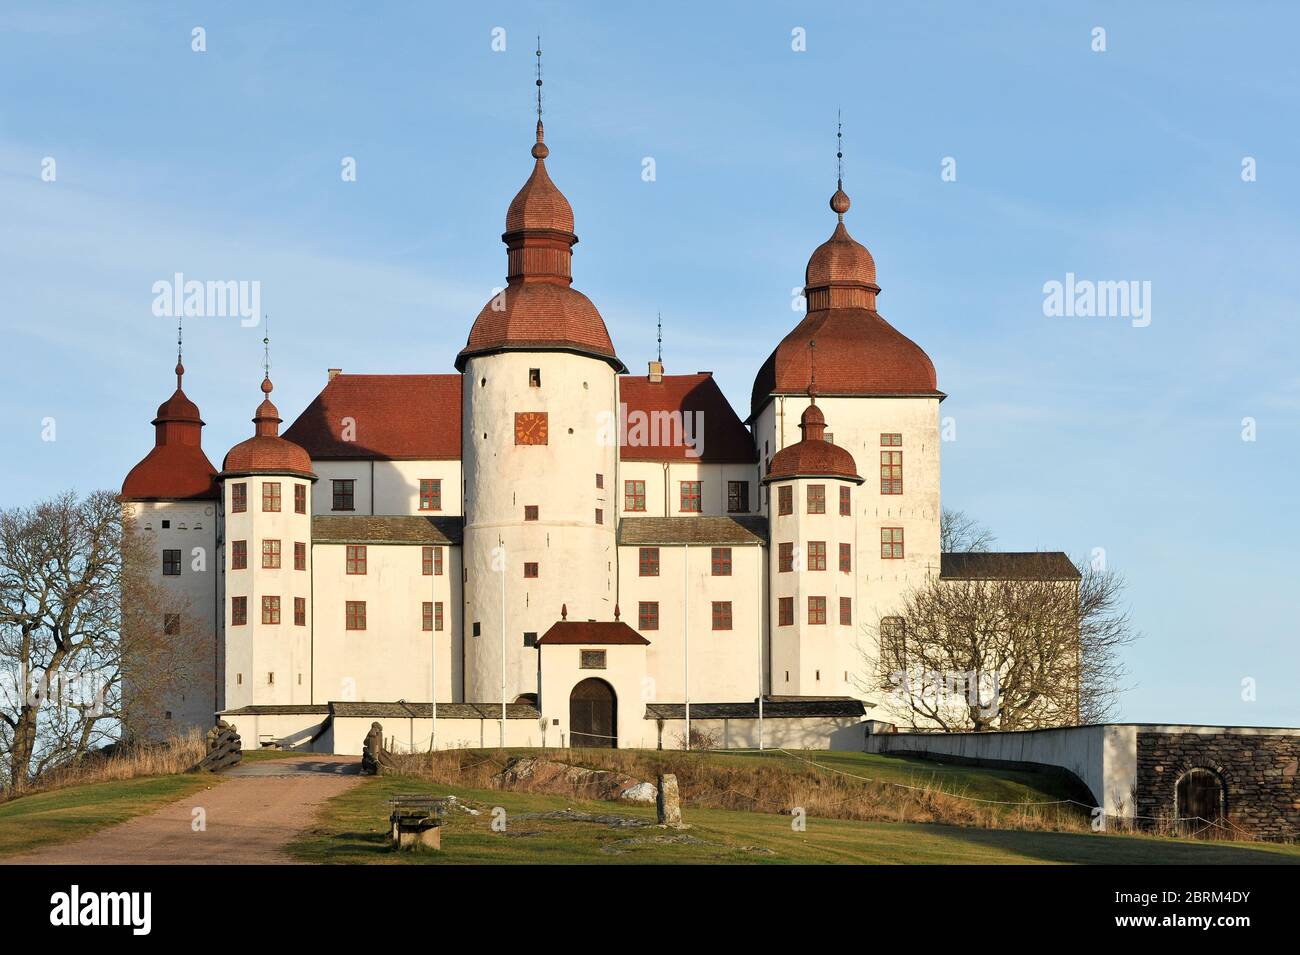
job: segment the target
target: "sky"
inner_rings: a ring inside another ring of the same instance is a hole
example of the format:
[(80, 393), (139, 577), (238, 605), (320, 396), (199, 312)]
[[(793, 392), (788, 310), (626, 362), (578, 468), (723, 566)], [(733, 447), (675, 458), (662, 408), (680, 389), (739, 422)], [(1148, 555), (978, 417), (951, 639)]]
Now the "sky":
[[(743, 418), (756, 369), (799, 317), (793, 299), (810, 252), (833, 231), (836, 111), (842, 112), (849, 230), (876, 258), (882, 314), (933, 358), (951, 432), (942, 454), (942, 501), (991, 527), (1000, 550), (1061, 550), (1120, 570), (1138, 640), (1128, 651), (1121, 720), (1300, 726), (1296, 473), (1300, 464), (1300, 126), (1300, 61), (1293, 55), (1300, 11), (1283, 3), (718, 4), (142, 3), (4, 3), (0, 23), (0, 314), (8, 353), (0, 399), (0, 508), (24, 505), (64, 489), (114, 488), (152, 445), (151, 417), (174, 387), (175, 320), (155, 315), (153, 283), (174, 277), (257, 282), (270, 325), (274, 398), (288, 422), (324, 387), (327, 367), (374, 373), (449, 372), (476, 313), (504, 281), (503, 213), (532, 167), (535, 37), (542, 35), (548, 169), (576, 211), (575, 285), (596, 302), (629, 369), (653, 359), (656, 315), (662, 311), (667, 371), (711, 370)], [(210, 459), (249, 435), (262, 372), (262, 330), (228, 316), (191, 319), (185, 332), (186, 392), (202, 409)], [(1138, 283), (1146, 314), (1047, 315), (1045, 285), (1077, 281)]]

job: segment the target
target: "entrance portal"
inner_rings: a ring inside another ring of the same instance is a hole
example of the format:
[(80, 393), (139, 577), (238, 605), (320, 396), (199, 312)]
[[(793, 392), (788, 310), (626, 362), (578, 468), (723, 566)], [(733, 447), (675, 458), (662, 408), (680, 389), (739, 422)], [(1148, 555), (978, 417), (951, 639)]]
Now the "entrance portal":
[(616, 748), (617, 742), (616, 709), (616, 697), (613, 689), (606, 681), (596, 678), (588, 678), (577, 684), (571, 693), (570, 706), (570, 746)]
[(1176, 788), (1176, 812), (1183, 828), (1192, 833), (1211, 827), (1207, 834), (1213, 834), (1217, 824), (1223, 820), (1225, 796), (1223, 782), (1216, 772), (1203, 768), (1194, 768), (1185, 773), (1178, 781)]

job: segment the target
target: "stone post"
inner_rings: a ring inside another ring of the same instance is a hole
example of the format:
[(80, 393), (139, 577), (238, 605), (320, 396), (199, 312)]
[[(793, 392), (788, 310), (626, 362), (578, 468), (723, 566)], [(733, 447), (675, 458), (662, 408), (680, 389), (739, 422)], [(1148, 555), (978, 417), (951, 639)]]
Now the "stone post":
[(658, 778), (657, 813), (658, 824), (672, 828), (682, 828), (682, 820), (678, 784), (675, 774), (660, 774)]

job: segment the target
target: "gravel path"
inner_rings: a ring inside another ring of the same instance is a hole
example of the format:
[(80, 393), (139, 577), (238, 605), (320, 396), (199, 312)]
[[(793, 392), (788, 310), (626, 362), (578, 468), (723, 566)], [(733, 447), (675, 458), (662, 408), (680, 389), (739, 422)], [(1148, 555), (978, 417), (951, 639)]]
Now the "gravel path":
[[(214, 785), (156, 810), (76, 841), (58, 844), (37, 851), (0, 859), (0, 864), (259, 864), (294, 863), (283, 849), (299, 832), (311, 826), (320, 803), (355, 786), (360, 781), (358, 757), (320, 756), (302, 759), (248, 761), (214, 778)], [(204, 810), (206, 830), (194, 832), (195, 809)]]

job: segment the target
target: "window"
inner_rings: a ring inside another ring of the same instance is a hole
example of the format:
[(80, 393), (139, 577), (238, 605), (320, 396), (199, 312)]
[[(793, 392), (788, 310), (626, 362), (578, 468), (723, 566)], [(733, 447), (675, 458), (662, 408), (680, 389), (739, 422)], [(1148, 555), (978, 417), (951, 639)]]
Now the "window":
[(276, 539), (264, 539), (262, 543), (262, 567), (265, 569), (278, 569), (281, 565), (281, 541)]
[(811, 541), (808, 543), (807, 560), (807, 569), (813, 571), (822, 571), (826, 570), (827, 551), (825, 541)]
[(232, 513), (240, 513), (247, 511), (247, 485), (244, 481), (231, 485), (231, 505)]
[(422, 551), (422, 574), (426, 576), (440, 576), (444, 574), (443, 551), (442, 546), (423, 546)]
[(261, 599), (261, 618), (263, 624), (280, 624), (280, 596), (263, 596)]
[(300, 514), (307, 514), (307, 489), (306, 485), (298, 484), (294, 484), (295, 513)]
[(262, 485), (262, 512), (281, 512), (281, 487), (280, 482), (264, 481)]
[(367, 550), (365, 545), (346, 545), (345, 573), (349, 575), (365, 575), (367, 571)]
[(848, 543), (841, 543), (839, 546), (839, 570), (846, 573), (851, 572), (852, 556), (852, 545)]
[(596, 473), (595, 478), (595, 485), (597, 489), (604, 489), (604, 477), (603, 473)]
[(304, 597), (294, 597), (294, 626), (306, 626), (306, 602)]
[(422, 602), (422, 631), (432, 632), (434, 623), (433, 618), (434, 609), (431, 601)]
[(880, 443), (882, 447), (902, 447), (902, 435), (899, 433), (891, 433), (889, 434), (881, 434), (881, 439)]
[(180, 549), (164, 549), (162, 553), (163, 558), (162, 563), (162, 573), (166, 576), (179, 576), (181, 572), (181, 553)]
[(165, 635), (179, 635), (180, 631), (180, 614), (174, 613), (165, 613), (164, 620), (163, 631)]
[(811, 625), (824, 625), (826, 622), (826, 598), (823, 596), (810, 596), (808, 599), (808, 623)]
[(527, 648), (535, 648), (537, 644), (538, 636), (537, 632), (524, 632), (524, 646)]
[(849, 626), (852, 622), (852, 601), (850, 597), (840, 597), (839, 602), (839, 623), (843, 626)]
[(366, 627), (366, 603), (362, 601), (345, 601), (345, 629), (351, 631), (364, 631)]
[(792, 626), (794, 622), (793, 597), (781, 597), (778, 601), (778, 626)]
[(524, 521), (538, 521), (539, 510), (537, 505), (525, 505), (524, 512)]
[(528, 374), (528, 383), (530, 388), (540, 388), (541, 384), (541, 373), (539, 368), (530, 368)]
[(825, 514), (825, 485), (809, 485), (807, 489), (807, 514)]
[(902, 451), (880, 451), (881, 465), (881, 495), (901, 495), (903, 490)]
[(659, 630), (659, 603), (654, 601), (641, 601), (638, 607), (638, 630)]
[(539, 575), (539, 564), (536, 562), (525, 562), (523, 565), (523, 576), (528, 579), (537, 578)]
[(713, 547), (711, 558), (711, 570), (713, 576), (730, 576), (732, 572), (732, 555), (730, 547)]
[(904, 555), (904, 541), (902, 528), (881, 528), (881, 559), (902, 559)]
[(852, 512), (851, 501), (851, 489), (847, 486), (841, 486), (839, 490), (839, 514), (842, 516), (851, 516)]
[(702, 509), (702, 502), (701, 481), (680, 481), (680, 511), (684, 513), (700, 513)]
[(580, 668), (585, 669), (606, 669), (606, 650), (587, 650), (585, 649), (580, 651)]
[(236, 570), (247, 569), (247, 542), (243, 540), (232, 541), (231, 548), (231, 569)]
[(332, 511), (354, 511), (354, 499), (355, 479), (333, 479), (332, 484)]
[(660, 564), (659, 559), (659, 549), (655, 547), (640, 547), (639, 552), (639, 576), (658, 576)]
[(789, 485), (783, 485), (778, 488), (778, 515), (788, 515), (793, 513), (793, 488)]
[(443, 631), (444, 627), (444, 606), (442, 601), (436, 601), (434, 604), (434, 631), (439, 632)]
[(597, 508), (595, 511), (595, 523), (598, 525), (603, 525), (603, 509)]
[(732, 630), (732, 605), (730, 601), (712, 601), (712, 630)]
[(434, 511), (441, 510), (441, 479), (421, 479), (419, 491), (419, 511)]
[(902, 638), (905, 634), (905, 623), (904, 618), (897, 616), (890, 616), (881, 618), (880, 626), (881, 636), (883, 640), (897, 640)]
[(793, 568), (793, 543), (789, 542), (784, 542), (778, 544), (778, 573), (792, 572)]
[(481, 622), (475, 621), (472, 626), (472, 635), (475, 637), (479, 637), (481, 634)]
[(231, 625), (236, 626), (246, 625), (247, 621), (247, 598), (243, 596), (232, 597), (231, 616)]
[(728, 513), (745, 513), (749, 511), (749, 483), (745, 481), (728, 481)]
[(644, 512), (646, 508), (646, 489), (644, 480), (626, 480), (625, 485), (625, 510), (631, 512)]
[(306, 571), (306, 545), (302, 542), (294, 542), (294, 569), (297, 571)]

